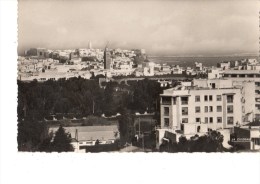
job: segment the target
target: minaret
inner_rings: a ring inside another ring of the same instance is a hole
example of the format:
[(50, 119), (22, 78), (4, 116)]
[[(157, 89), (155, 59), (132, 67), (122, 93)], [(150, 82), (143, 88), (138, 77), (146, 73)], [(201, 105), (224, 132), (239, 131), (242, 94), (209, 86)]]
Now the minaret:
[(108, 46), (108, 42), (106, 46), (105, 45), (104, 54), (104, 69), (108, 69), (109, 71), (111, 63), (111, 58), (110, 51), (109, 53), (107, 46)]

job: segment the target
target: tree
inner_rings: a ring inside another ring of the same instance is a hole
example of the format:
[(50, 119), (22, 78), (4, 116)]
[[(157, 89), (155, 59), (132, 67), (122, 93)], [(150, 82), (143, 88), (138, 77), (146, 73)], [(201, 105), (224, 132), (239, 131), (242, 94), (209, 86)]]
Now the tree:
[(71, 144), (70, 145), (71, 139), (69, 133), (66, 133), (64, 128), (61, 125), (57, 131), (56, 131), (54, 139), (51, 145), (51, 151), (62, 152), (66, 152), (73, 151), (73, 148)]
[[(215, 131), (209, 131), (208, 134), (200, 136), (196, 135), (192, 136), (188, 141), (185, 136), (181, 136), (178, 143), (171, 143), (165, 144), (165, 143), (160, 147), (162, 151), (175, 152), (218, 152), (223, 151), (223, 145), (222, 147), (223, 139), (223, 135), (220, 134), (222, 133)], [(168, 145), (168, 149), (167, 147)]]
[(119, 125), (120, 139), (121, 137), (122, 144), (125, 144), (125, 142), (131, 142), (133, 135), (134, 137), (133, 131), (133, 127), (134, 123), (132, 115), (127, 110), (123, 110), (122, 113), (122, 115), (120, 116), (118, 121)]
[(95, 143), (95, 145), (99, 145), (100, 143), (99, 139), (97, 139)]
[(38, 149), (39, 144), (47, 137), (47, 128), (45, 123), (41, 122), (38, 122), (36, 125), (36, 122), (31, 120), (28, 120), (24, 121), (19, 121), (18, 124), (18, 137), (17, 135), (18, 149), (20, 151), (37, 151)]

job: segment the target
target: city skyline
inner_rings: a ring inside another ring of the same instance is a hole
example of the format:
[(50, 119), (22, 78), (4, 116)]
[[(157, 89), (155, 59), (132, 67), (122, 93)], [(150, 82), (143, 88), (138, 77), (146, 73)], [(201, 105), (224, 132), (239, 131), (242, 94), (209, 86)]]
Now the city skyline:
[(258, 55), (258, 9), (255, 5), (256, 1), (247, 1), (241, 0), (237, 2), (231, 0), (227, 1), (160, 1), (118, 1), (114, 0), (104, 1), (79, 1), (75, 2), (65, 1), (42, 1), (20, 0), (19, 5), (18, 34), (18, 54), (23, 53), (27, 49), (33, 47), (44, 47), (52, 49), (83, 48), (88, 46), (90, 40), (93, 48), (104, 48), (108, 40), (112, 48), (120, 48), (124, 49), (137, 48), (144, 48), (149, 55), (169, 56), (172, 55), (178, 56), (193, 55), (209, 56), (207, 55)]

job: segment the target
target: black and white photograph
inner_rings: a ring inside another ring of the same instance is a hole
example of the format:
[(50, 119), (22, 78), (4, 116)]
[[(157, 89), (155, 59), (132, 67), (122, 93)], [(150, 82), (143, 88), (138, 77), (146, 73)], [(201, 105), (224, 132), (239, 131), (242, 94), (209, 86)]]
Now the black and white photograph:
[(260, 184), (260, 18), (260, 0), (0, 0), (0, 183), (52, 184), (107, 183), (119, 184), (148, 183), (183, 183), (217, 184), (221, 183)]
[(171, 153), (184, 152), (232, 152), (260, 152), (260, 73), (259, 50), (259, 10), (254, 1), (121, 1), (114, 0), (104, 1), (46, 1), (18, 0), (18, 49), (17, 70), (18, 102), (17, 106), (18, 126), (17, 143), (19, 152), (77, 152), (81, 153), (94, 152), (167, 152)]

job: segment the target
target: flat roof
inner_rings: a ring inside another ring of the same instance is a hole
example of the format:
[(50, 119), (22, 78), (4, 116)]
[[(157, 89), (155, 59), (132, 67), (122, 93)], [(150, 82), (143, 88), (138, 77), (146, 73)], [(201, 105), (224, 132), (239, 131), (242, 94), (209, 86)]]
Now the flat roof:
[(260, 70), (224, 70), (223, 73), (226, 74), (260, 74)]
[[(84, 126), (66, 127), (62, 127), (66, 130), (65, 131), (70, 133), (72, 138), (75, 138), (76, 131), (77, 129), (78, 135), (78, 141), (88, 141), (93, 140), (93, 141), (98, 139), (101, 140), (113, 140), (117, 138), (115, 135), (117, 131), (119, 134), (119, 131), (117, 125), (110, 125), (108, 126)], [(55, 133), (57, 131), (59, 127), (50, 127), (49, 130), (49, 132), (53, 132)]]

